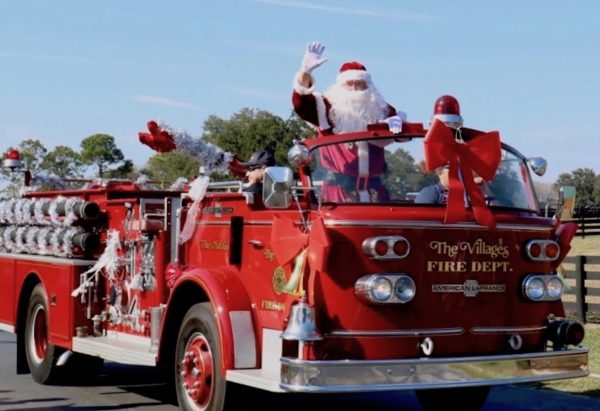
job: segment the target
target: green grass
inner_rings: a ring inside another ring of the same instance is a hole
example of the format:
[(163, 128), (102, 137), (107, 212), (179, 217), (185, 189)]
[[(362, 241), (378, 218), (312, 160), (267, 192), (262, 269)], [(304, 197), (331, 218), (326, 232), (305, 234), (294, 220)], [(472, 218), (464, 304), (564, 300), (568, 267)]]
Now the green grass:
[(589, 396), (596, 398), (600, 398), (600, 325), (590, 324), (586, 326), (586, 337), (581, 344), (590, 348), (589, 359), (589, 370), (591, 375), (587, 377), (567, 380), (561, 380), (545, 382), (542, 384), (543, 388)]
[(600, 235), (596, 236), (586, 236), (585, 238), (577, 237), (574, 238), (571, 243), (571, 249), (568, 255), (571, 256), (585, 255), (586, 256), (600, 256)]

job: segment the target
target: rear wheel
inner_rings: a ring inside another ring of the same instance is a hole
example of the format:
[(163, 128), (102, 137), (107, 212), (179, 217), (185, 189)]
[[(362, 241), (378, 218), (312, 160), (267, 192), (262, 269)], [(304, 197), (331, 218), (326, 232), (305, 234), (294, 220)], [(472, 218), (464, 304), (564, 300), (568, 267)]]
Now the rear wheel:
[(222, 411), (225, 403), (226, 382), (221, 373), (221, 346), (215, 316), (210, 303), (201, 303), (193, 306), (189, 309), (185, 316), (180, 329), (177, 341), (175, 364), (175, 375), (177, 398), (181, 409), (197, 411)]
[(416, 391), (417, 397), (422, 407), (425, 411), (430, 411), (446, 409), (455, 409), (463, 411), (477, 411), (482, 407), (486, 400), (490, 390), (490, 386), (481, 386), (479, 387), (472, 387), (445, 389), (421, 390)]
[(27, 361), (29, 367), (34, 381), (43, 384), (54, 382), (58, 379), (61, 370), (56, 365), (56, 361), (64, 349), (55, 346), (49, 343), (48, 318), (48, 306), (46, 294), (42, 285), (38, 284), (34, 289), (31, 295), (28, 307), (25, 328), (25, 349)]

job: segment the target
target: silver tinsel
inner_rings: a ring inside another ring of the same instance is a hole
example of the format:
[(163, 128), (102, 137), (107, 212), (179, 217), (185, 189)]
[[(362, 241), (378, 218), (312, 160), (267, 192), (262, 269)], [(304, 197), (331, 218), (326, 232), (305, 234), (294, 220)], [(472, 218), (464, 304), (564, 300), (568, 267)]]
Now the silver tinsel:
[(176, 150), (198, 158), (205, 174), (227, 174), (229, 171), (229, 164), (233, 158), (233, 154), (224, 150), (216, 145), (209, 142), (205, 142), (203, 139), (193, 137), (183, 130), (177, 130), (162, 122), (158, 122), (159, 128), (172, 136), (176, 146)]

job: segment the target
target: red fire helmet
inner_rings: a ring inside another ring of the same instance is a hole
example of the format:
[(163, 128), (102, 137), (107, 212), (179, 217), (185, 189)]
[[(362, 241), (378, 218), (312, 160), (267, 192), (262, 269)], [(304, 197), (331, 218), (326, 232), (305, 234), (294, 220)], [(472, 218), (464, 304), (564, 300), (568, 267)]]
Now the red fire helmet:
[(463, 120), (460, 114), (460, 106), (458, 101), (455, 97), (448, 95), (442, 95), (434, 102), (434, 110), (432, 120), (437, 119), (443, 122), (448, 126), (454, 128), (460, 128), (463, 124)]

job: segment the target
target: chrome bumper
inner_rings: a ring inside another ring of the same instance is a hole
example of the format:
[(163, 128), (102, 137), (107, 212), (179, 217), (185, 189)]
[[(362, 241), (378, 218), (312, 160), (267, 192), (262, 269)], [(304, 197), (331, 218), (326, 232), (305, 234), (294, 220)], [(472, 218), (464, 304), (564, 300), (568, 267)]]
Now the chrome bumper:
[(425, 358), (401, 360), (360, 361), (356, 360), (310, 361), (287, 358), (281, 358), (281, 390), (296, 392), (339, 392), (408, 390), (510, 384), (588, 376), (588, 348), (577, 348), (570, 350), (508, 355), (452, 358)]

